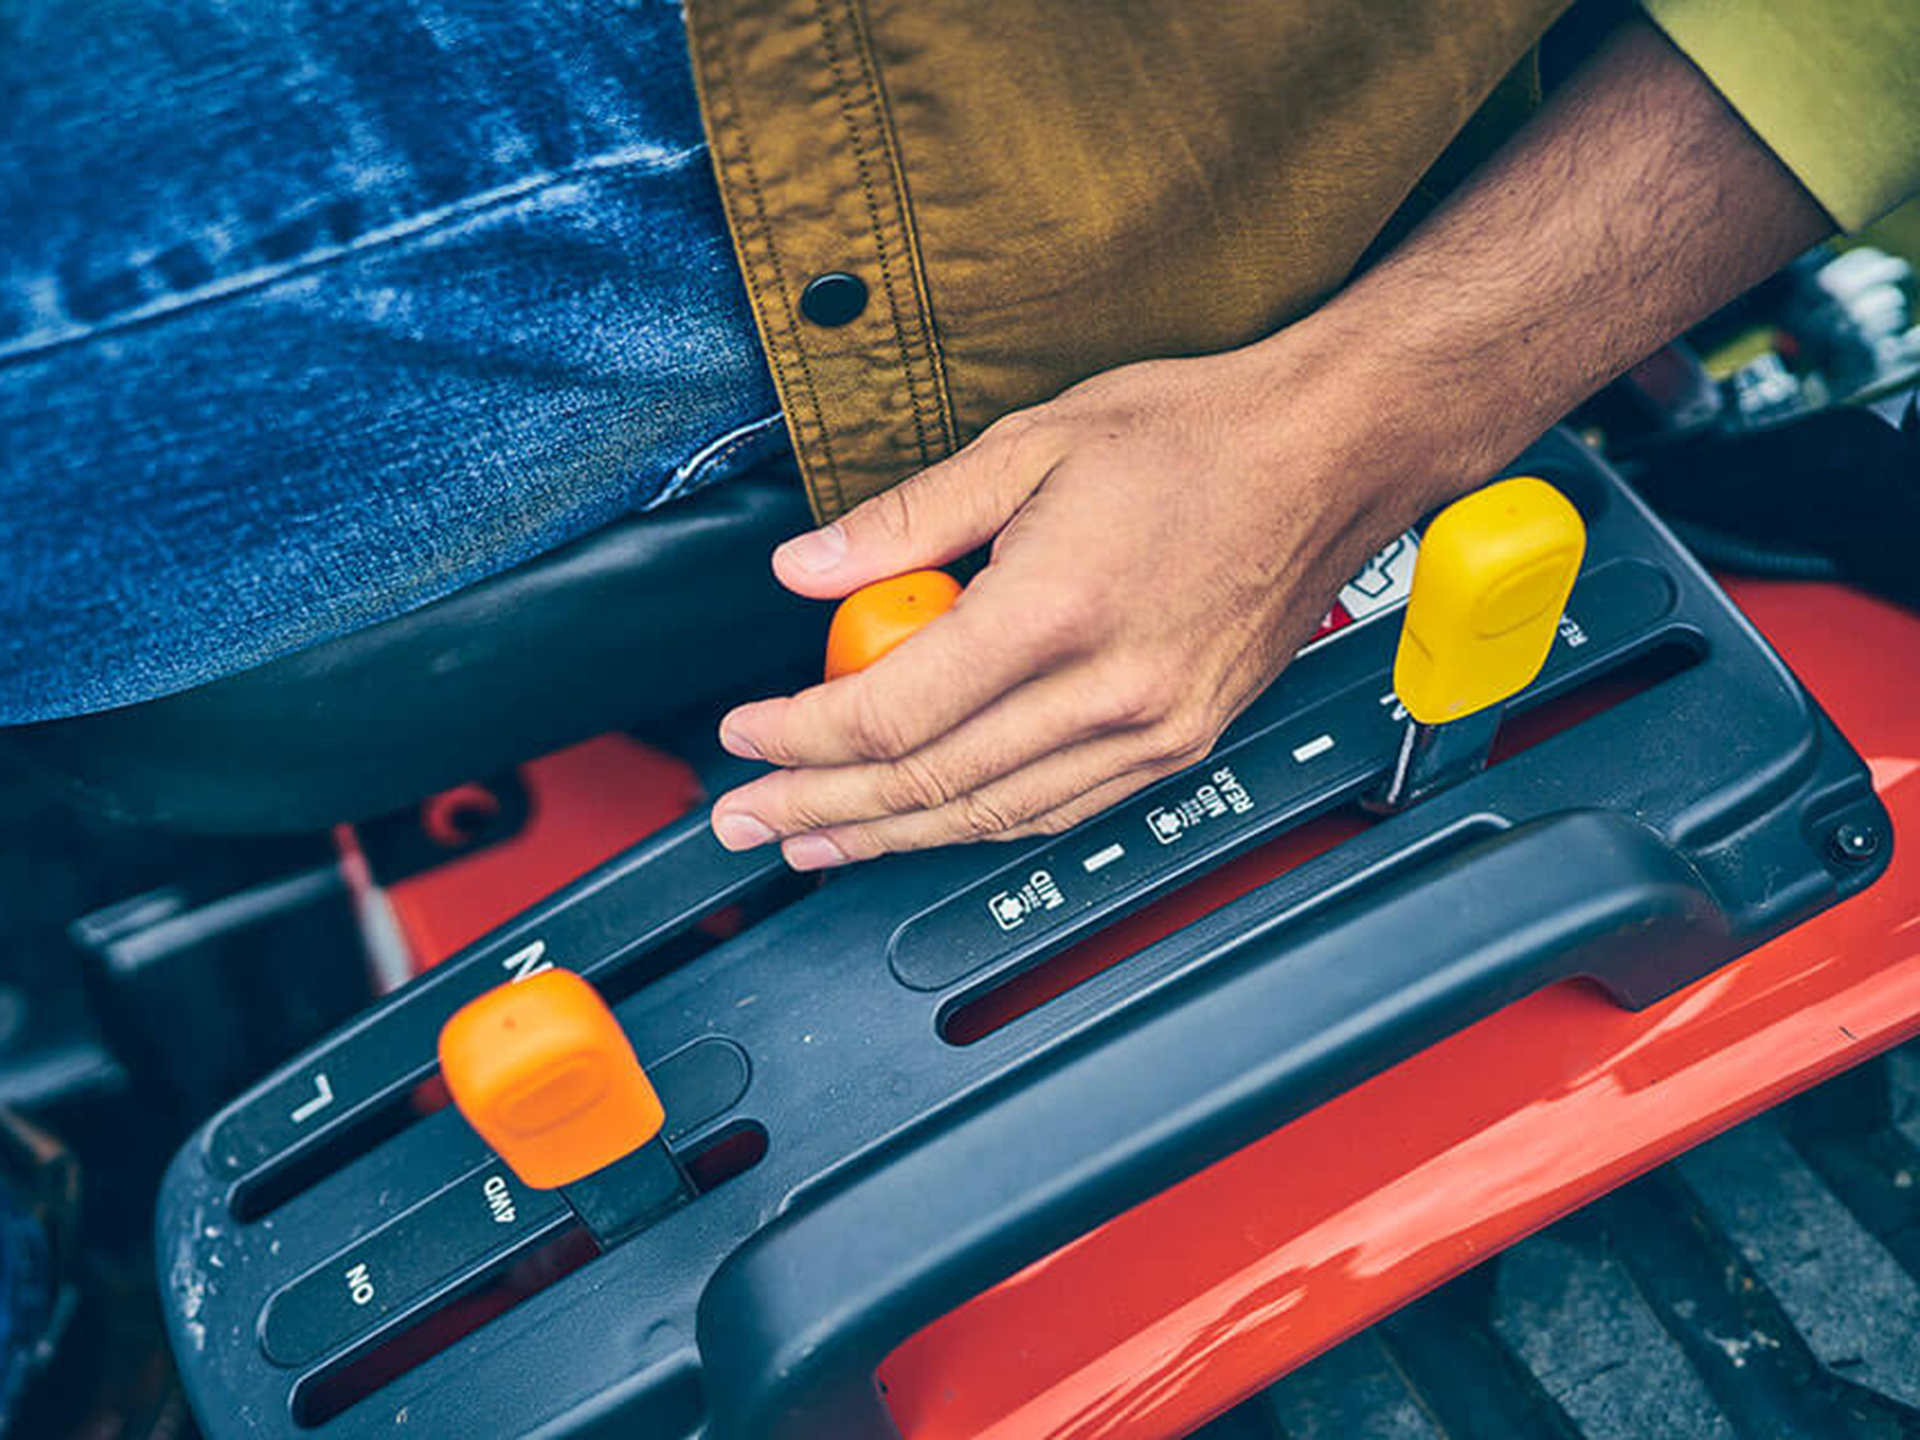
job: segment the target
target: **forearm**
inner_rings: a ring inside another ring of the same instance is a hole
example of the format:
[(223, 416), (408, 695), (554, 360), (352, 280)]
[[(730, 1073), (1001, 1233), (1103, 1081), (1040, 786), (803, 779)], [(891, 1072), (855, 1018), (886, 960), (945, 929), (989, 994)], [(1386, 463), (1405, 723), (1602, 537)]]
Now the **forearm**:
[(731, 712), (722, 729), (729, 749), (781, 767), (716, 802), (714, 831), (734, 849), (778, 838), (800, 869), (970, 838), (1057, 832), (1205, 755), (1225, 724), (1273, 679), (1368, 552), (1427, 508), (1484, 479), (1597, 385), (1784, 262), (1827, 228), (1821, 212), (1663, 39), (1628, 29), (1499, 158), (1386, 260), (1313, 315), (1240, 352), (1120, 367), (992, 427), (962, 451), (777, 551), (774, 568), (788, 587), (823, 599), (993, 543), (991, 557), (952, 609), (865, 671)]
[(1701, 74), (1650, 25), (1625, 25), (1503, 151), (1405, 241), (1307, 322), (1361, 396), (1367, 423), (1403, 440), (1427, 461), (1436, 495), (1475, 484), (1602, 384), (1771, 273), (1832, 228), (1817, 204), (1724, 103)]

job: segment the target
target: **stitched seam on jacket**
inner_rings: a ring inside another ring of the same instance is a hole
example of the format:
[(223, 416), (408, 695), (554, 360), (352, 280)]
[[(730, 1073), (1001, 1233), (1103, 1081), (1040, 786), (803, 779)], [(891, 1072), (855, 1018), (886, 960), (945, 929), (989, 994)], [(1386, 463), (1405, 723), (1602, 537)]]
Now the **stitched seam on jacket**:
[(906, 186), (905, 170), (880, 68), (873, 53), (862, 0), (847, 0), (853, 16), (854, 37), (874, 99), (879, 134), (886, 153), (887, 172), (913, 289), (920, 344), (932, 385), (941, 449), (947, 454), (957, 448), (957, 430), (943, 354), (933, 316), (933, 312), (918, 235)]
[[(866, 145), (853, 111), (859, 103), (844, 73), (840, 49), (835, 44), (827, 0), (816, 0), (816, 14), (841, 111), (851, 142), (888, 302), (892, 329), (899, 354), (922, 464), (932, 460), (926, 409), (918, 387), (913, 351), (902, 323), (895, 266), (887, 243), (886, 224), (873, 186)], [(869, 88), (868, 104), (878, 104)]]
[[(732, 65), (716, 32), (725, 32), (733, 22), (732, 8), (714, 0), (714, 8), (726, 11), (718, 25), (698, 27), (699, 46), (710, 72), (719, 83), (719, 99), (727, 114), (714, 114), (711, 135), (725, 144), (730, 154), (714, 149), (716, 159), (737, 161), (744, 175), (752, 205), (752, 226), (758, 249), (764, 251), (766, 259), (749, 254), (747, 244), (740, 244), (743, 276), (758, 315), (766, 315), (762, 303), (769, 288), (778, 295), (785, 322), (783, 334), (767, 336), (767, 354), (783, 396), (789, 389), (788, 367), (782, 357), (783, 346), (789, 350), (801, 373), (800, 391), (805, 396), (825, 471), (824, 479), (836, 512), (846, 508), (836, 459), (805, 349), (798, 336), (798, 321), (768, 219), (767, 207), (745, 135)], [(770, 265), (772, 286), (757, 270)], [(799, 448), (804, 465), (805, 444)]]

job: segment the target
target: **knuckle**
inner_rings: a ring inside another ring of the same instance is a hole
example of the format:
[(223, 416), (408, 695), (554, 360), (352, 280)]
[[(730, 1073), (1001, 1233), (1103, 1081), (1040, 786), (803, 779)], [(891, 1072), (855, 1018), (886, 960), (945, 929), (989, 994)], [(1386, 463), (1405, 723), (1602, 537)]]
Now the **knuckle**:
[(1103, 687), (1098, 708), (1103, 719), (1109, 724), (1129, 728), (1150, 725), (1163, 719), (1171, 709), (1176, 694), (1163, 676), (1149, 669), (1139, 668), (1129, 670), (1110, 678)]
[(1215, 736), (1214, 727), (1201, 716), (1183, 712), (1161, 721), (1155, 737), (1157, 752), (1163, 760), (1173, 763), (1174, 768), (1203, 759), (1210, 752)]
[(911, 544), (914, 526), (913, 505), (910, 493), (912, 482), (903, 482), (879, 493), (862, 507), (868, 525), (884, 540), (900, 546)]
[(1034, 598), (1028, 608), (1028, 624), (1039, 639), (1050, 647), (1063, 648), (1082, 643), (1090, 633), (1098, 617), (1099, 608), (1090, 594), (1082, 587), (1070, 584), (1057, 586), (1046, 595)]
[(765, 726), (766, 733), (756, 737), (755, 745), (764, 760), (776, 766), (786, 766), (798, 764), (801, 760), (800, 752), (789, 737), (785, 727), (776, 728)]
[(939, 766), (916, 754), (909, 754), (894, 762), (883, 781), (881, 800), (890, 811), (933, 810), (947, 804), (953, 797), (953, 788)]
[(1005, 412), (993, 421), (981, 432), (980, 440), (994, 445), (1013, 446), (1019, 444), (1024, 437), (1029, 437), (1044, 423), (1039, 411), (1034, 408), (1022, 408)]
[(958, 798), (953, 804), (962, 833), (975, 838), (993, 836), (1011, 829), (1020, 817), (1006, 804), (980, 792), (972, 792)]
[(768, 821), (779, 835), (792, 835), (823, 829), (834, 822), (834, 818), (826, 809), (805, 796), (788, 796), (778, 814), (768, 817)]
[(849, 740), (856, 753), (869, 760), (894, 761), (903, 758), (912, 748), (897, 710), (879, 700), (872, 686), (863, 686), (857, 692), (848, 721)]
[(831, 808), (804, 775), (790, 771), (782, 771), (762, 782), (766, 787), (755, 809), (757, 814), (780, 835), (789, 835), (823, 828), (836, 820)]
[(1060, 809), (1038, 816), (1021, 828), (1029, 832), (1049, 836), (1059, 835), (1072, 828), (1077, 822), (1077, 818), (1071, 809)]
[(887, 852), (889, 848), (882, 837), (877, 834), (871, 826), (859, 822), (834, 827), (833, 840), (849, 861), (870, 859)]
[(986, 483), (981, 489), (995, 493), (1002, 508), (1015, 498), (1030, 492), (1042, 478), (1059, 443), (1059, 426), (1044, 406), (1008, 412), (989, 425), (979, 439)]

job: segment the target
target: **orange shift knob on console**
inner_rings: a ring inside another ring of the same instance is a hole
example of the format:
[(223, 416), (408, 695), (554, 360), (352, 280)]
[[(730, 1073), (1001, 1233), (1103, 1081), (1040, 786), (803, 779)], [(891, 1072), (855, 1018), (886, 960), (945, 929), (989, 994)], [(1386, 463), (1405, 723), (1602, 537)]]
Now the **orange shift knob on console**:
[(455, 1103), (472, 1126), (524, 1183), (544, 1190), (567, 1185), (605, 1167), (651, 1141), (664, 1126), (664, 1109), (621, 1026), (593, 986), (572, 971), (556, 968), (496, 988), (468, 1003), (448, 1020), (438, 1037), (442, 1072)]
[(831, 680), (865, 668), (953, 605), (963, 587), (943, 570), (921, 570), (885, 579), (860, 588), (841, 601), (832, 619), (826, 649), (825, 679)]

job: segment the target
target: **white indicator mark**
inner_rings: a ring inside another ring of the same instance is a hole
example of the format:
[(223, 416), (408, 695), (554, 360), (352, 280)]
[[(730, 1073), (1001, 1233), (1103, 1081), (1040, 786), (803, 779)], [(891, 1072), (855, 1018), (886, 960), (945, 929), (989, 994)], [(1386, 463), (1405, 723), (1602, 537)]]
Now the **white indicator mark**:
[(501, 967), (510, 973), (514, 982), (525, 980), (533, 975), (554, 968), (553, 962), (545, 957), (545, 942), (541, 939), (536, 939), (501, 960)]
[(1335, 739), (1329, 734), (1322, 734), (1293, 749), (1292, 756), (1299, 763), (1305, 763), (1335, 748)]
[(1124, 846), (1118, 843), (1113, 843), (1081, 860), (1083, 868), (1087, 873), (1092, 873), (1123, 857), (1125, 853)]
[(488, 1177), (484, 1182), (482, 1188), (494, 1222), (501, 1224), (512, 1224), (518, 1219), (511, 1191), (502, 1176), (496, 1174)]
[(328, 1078), (324, 1072), (317, 1072), (314, 1079), (315, 1095), (294, 1109), (289, 1117), (294, 1124), (303, 1123), (329, 1106), (334, 1098)]

